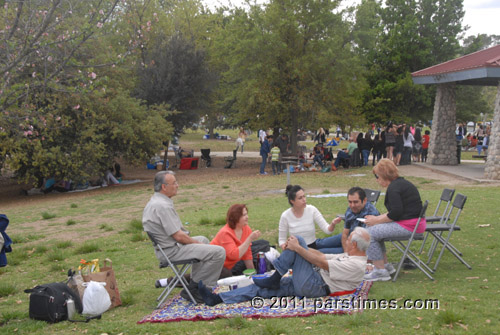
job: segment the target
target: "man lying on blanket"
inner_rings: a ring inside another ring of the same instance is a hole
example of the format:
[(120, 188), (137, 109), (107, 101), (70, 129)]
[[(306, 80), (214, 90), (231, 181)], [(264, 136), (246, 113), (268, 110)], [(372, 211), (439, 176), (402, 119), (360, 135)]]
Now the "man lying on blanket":
[[(301, 236), (291, 236), (286, 243), (283, 253), (273, 263), (276, 270), (271, 277), (259, 279), (253, 278), (254, 284), (227, 292), (214, 295), (200, 280), (198, 290), (206, 305), (213, 306), (220, 303), (236, 303), (246, 301), (258, 296), (264, 298), (290, 296), (317, 297), (326, 296), (331, 293), (356, 289), (363, 280), (367, 260), (366, 251), (370, 243), (370, 235), (364, 228), (358, 227), (349, 235), (346, 245), (346, 252), (342, 254), (325, 254), (313, 249), (308, 249), (307, 244)], [(283, 278), (282, 277), (289, 269), (293, 269), (293, 275)]]

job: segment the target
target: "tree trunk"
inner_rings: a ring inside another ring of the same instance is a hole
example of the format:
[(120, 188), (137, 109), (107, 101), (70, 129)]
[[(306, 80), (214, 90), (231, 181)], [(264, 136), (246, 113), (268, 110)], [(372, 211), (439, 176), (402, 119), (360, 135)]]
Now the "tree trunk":
[(291, 118), (290, 141), (290, 149), (292, 154), (296, 154), (298, 145), (297, 144), (298, 123), (298, 110), (294, 109), (292, 109), (290, 114)]

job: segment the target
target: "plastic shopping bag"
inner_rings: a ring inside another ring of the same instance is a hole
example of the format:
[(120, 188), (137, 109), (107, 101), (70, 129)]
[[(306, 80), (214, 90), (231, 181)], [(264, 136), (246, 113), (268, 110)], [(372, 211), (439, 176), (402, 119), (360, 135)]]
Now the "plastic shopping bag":
[(88, 315), (99, 315), (103, 313), (108, 310), (111, 305), (111, 301), (108, 293), (104, 287), (107, 283), (91, 281), (87, 283), (83, 283), (87, 286), (84, 292), (83, 299), (83, 314)]

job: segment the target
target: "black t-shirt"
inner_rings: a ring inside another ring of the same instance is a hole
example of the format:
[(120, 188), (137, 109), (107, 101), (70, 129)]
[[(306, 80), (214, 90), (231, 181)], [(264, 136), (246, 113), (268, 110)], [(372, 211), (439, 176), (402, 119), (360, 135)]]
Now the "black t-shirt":
[(396, 221), (418, 218), (422, 207), (422, 202), (417, 188), (410, 182), (401, 177), (399, 177), (390, 183), (387, 189), (384, 204), (388, 211), (387, 215), (391, 220)]

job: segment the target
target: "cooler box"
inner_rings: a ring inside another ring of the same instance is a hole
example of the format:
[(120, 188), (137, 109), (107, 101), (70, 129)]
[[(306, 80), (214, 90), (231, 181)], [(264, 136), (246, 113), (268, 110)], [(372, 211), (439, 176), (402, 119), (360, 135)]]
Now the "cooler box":
[(186, 170), (197, 169), (198, 167), (198, 162), (199, 158), (197, 157), (193, 158), (182, 158), (181, 160), (179, 169), (182, 170)]

